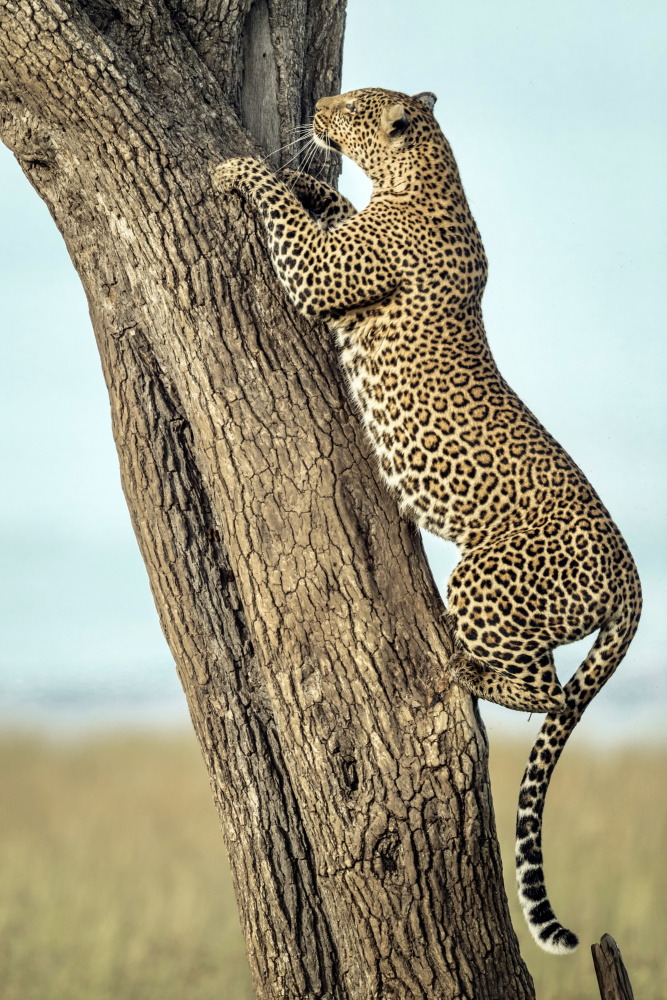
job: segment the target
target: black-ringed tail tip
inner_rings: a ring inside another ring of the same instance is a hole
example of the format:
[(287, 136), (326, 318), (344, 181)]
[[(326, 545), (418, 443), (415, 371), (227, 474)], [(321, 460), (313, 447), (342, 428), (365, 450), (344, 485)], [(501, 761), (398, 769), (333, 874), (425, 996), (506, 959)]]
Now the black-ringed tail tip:
[(540, 823), (531, 809), (524, 810), (520, 808), (517, 817), (516, 862), (516, 875), (519, 900), (528, 926), (533, 937), (538, 946), (551, 954), (564, 955), (572, 953), (578, 946), (579, 942), (577, 937), (573, 932), (562, 926), (556, 918), (547, 895), (544, 877), (541, 844)]

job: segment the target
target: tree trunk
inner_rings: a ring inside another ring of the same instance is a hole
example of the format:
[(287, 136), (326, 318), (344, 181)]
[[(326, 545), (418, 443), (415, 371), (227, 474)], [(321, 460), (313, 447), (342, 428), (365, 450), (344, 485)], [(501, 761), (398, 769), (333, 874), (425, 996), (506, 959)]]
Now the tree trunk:
[(279, 289), (250, 209), (237, 199), (222, 204), (211, 195), (210, 168), (231, 155), (265, 155), (286, 142), (320, 96), (339, 92), (344, 6), (339, 0), (209, 0), (0, 0), (0, 130), (56, 222), (84, 285), (109, 393), (123, 486), (165, 635), (175, 659), (205, 758), (228, 849), (255, 990), (259, 998), (531, 998), (535, 995), (509, 920), (490, 798), (484, 731), (469, 696), (445, 679), (451, 640), (417, 532), (397, 515), (396, 506), (378, 482), (370, 449), (348, 402), (328, 332), (296, 315)]

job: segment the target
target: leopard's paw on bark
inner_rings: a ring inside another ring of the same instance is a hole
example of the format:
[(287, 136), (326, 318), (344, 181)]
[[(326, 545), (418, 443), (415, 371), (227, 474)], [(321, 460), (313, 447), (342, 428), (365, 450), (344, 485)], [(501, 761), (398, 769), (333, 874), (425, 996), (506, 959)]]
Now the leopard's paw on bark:
[(214, 168), (211, 174), (213, 187), (219, 194), (224, 194), (234, 190), (242, 190), (245, 186), (244, 181), (250, 177), (253, 167), (257, 164), (256, 160), (249, 158), (231, 158)]
[(233, 190), (236, 174), (233, 168), (234, 160), (229, 160), (217, 166), (211, 173), (211, 177), (213, 186), (216, 191), (221, 194), (227, 193)]

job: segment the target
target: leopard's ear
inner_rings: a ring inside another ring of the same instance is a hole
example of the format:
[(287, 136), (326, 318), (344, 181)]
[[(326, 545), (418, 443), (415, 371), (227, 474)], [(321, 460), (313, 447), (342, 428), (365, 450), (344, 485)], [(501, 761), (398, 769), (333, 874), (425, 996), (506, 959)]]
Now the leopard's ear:
[(409, 126), (409, 122), (404, 108), (402, 104), (397, 104), (384, 108), (382, 113), (381, 126), (383, 130), (389, 138), (395, 138), (403, 134)]
[(437, 96), (431, 92), (420, 92), (412, 96), (413, 98), (419, 100), (428, 107), (428, 109), (432, 111), (437, 100)]

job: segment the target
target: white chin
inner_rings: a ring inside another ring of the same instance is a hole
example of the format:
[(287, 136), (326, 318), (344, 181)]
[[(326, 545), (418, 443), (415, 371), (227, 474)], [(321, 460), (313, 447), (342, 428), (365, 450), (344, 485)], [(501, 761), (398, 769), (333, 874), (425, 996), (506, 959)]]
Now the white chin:
[(313, 139), (316, 145), (323, 149), (327, 150), (331, 148), (321, 137), (314, 133), (313, 134)]

